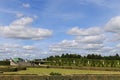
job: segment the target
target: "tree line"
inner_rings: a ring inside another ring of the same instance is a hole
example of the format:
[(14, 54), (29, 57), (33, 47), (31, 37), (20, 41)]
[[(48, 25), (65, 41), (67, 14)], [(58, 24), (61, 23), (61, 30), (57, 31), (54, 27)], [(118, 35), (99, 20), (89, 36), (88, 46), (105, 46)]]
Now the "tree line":
[(120, 67), (120, 56), (118, 54), (107, 56), (102, 56), (99, 54), (89, 54), (85, 56), (82, 56), (78, 54), (67, 54), (69, 53), (66, 54), (58, 55), (47, 57), (45, 60), (49, 61), (48, 65), (57, 66), (79, 66), (94, 67)]
[(53, 59), (58, 58), (76, 58), (81, 59), (79, 58), (86, 59), (91, 59), (104, 60), (120, 60), (120, 55), (118, 54), (106, 56), (103, 56), (99, 54), (89, 54), (85, 56), (81, 56), (80, 54), (69, 54), (67, 53), (65, 54), (52, 56), (47, 57), (47, 59), (51, 59), (55, 58)]

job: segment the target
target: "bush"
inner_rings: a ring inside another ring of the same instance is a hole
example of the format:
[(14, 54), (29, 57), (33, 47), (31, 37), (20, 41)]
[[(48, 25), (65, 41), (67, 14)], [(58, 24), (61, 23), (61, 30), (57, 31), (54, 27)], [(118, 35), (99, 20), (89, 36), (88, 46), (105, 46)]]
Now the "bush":
[(5, 66), (6, 66), (10, 65), (10, 61), (0, 61), (0, 65)]
[(1, 66), (0, 71), (6, 72), (10, 72), (17, 71), (17, 68), (15, 67), (2, 67)]
[(7, 69), (9, 70), (7, 71), (12, 72), (17, 71), (19, 70), (15, 67), (11, 67)]
[(28, 68), (24, 67), (17, 67), (18, 70), (26, 70)]
[(0, 71), (0, 74), (4, 72), (2, 71)]
[(50, 75), (61, 75), (61, 73), (53, 72), (51, 72)]

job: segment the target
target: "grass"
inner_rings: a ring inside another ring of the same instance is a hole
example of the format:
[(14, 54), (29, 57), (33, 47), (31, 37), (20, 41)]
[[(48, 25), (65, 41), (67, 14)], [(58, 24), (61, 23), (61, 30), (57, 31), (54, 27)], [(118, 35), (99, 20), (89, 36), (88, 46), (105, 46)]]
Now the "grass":
[(120, 74), (120, 72), (114, 71), (101, 71), (89, 70), (85, 70), (71, 69), (65, 69), (51, 68), (27, 68), (27, 70), (20, 71), (16, 72), (4, 72), (4, 74), (24, 74), (22, 75), (27, 74), (33, 74), (44, 75), (48, 75), (52, 72), (60, 73), (60, 74), (64, 75), (68, 75), (81, 74)]

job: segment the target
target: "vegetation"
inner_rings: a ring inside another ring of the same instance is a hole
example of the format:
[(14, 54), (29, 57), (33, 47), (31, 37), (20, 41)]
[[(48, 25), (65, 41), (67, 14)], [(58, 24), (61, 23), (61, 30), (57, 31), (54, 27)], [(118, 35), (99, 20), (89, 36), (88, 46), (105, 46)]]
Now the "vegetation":
[(17, 66), (19, 67), (15, 66), (17, 67), (11, 66), (0, 66), (0, 71), (5, 72), (13, 72), (21, 70), (26, 70), (26, 67), (21, 67)]
[(62, 75), (69, 75), (82, 74), (120, 74), (120, 72), (116, 71), (118, 72), (114, 71), (107, 71), (93, 70), (85, 70), (71, 69), (66, 69), (52, 68), (27, 68), (29, 69), (15, 72), (4, 72), (4, 74), (32, 74), (43, 75), (41, 76), (46, 75), (50, 75), (51, 72), (60, 73)]
[(61, 73), (55, 72), (51, 72), (50, 75), (61, 75)]
[(99, 54), (89, 54), (85, 56), (81, 56), (80, 54), (71, 54), (65, 53), (67, 54), (62, 54), (61, 56), (57, 55), (48, 57), (47, 59), (50, 60), (48, 59), (59, 58), (80, 58), (87, 59), (91, 59), (104, 60), (120, 60), (120, 56), (118, 54), (114, 55), (106, 56), (102, 56)]
[[(111, 56), (104, 56), (93, 54), (89, 54), (85, 56), (83, 56), (76, 54), (62, 54), (61, 56), (55, 55), (57, 56), (51, 56), (47, 58), (42, 61), (43, 63), (45, 62), (46, 64), (47, 65), (43, 64), (43, 66), (33, 66), (26, 68), (27, 67), (17, 66), (18, 67), (10, 66), (0, 66), (0, 71), (2, 78), (0, 78), (0, 80), (15, 80), (13, 79), (22, 80), (77, 80), (81, 79), (86, 80), (99, 80), (103, 79), (108, 80), (120, 80), (120, 68), (120, 56), (118, 54)], [(35, 62), (41, 62), (41, 59), (35, 59), (34, 63)], [(17, 75), (15, 76), (11, 76), (12, 75)], [(10, 74), (11, 77), (9, 77)], [(2, 62), (1, 64), (3, 65)], [(7, 65), (9, 64), (4, 64)]]
[(57, 66), (74, 66), (72, 67), (77, 66), (81, 67), (83, 66), (87, 67), (85, 66), (90, 67), (120, 67), (120, 56), (118, 54), (111, 56), (103, 56), (95, 54), (88, 54), (87, 56), (83, 56), (76, 54), (63, 54), (60, 56), (56, 55), (58, 56), (51, 56), (45, 59), (46, 60), (50, 62), (48, 65)]
[(79, 79), (84, 80), (102, 80), (100, 79), (107, 80), (120, 80), (120, 72), (110, 71), (103, 71), (87, 70), (83, 70), (71, 69), (67, 69), (51, 68), (28, 68), (28, 69), (24, 71), (23, 69), (23, 71), (11, 72), (4, 72), (4, 73), (0, 75), (0, 80), (81, 80)]
[(120, 75), (79, 75), (69, 76), (71, 75), (63, 76), (45, 76), (31, 75), (17, 75), (13, 76), (9, 75), (1, 75), (0, 78), (0, 80), (120, 80)]
[(0, 61), (0, 65), (3, 66), (9, 66), (10, 65), (10, 61)]

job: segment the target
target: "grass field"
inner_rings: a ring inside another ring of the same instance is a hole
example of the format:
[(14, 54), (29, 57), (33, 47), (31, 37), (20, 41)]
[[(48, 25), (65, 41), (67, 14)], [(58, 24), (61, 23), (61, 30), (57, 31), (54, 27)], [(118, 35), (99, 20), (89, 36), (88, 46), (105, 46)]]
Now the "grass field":
[(16, 72), (4, 72), (4, 74), (31, 74), (44, 75), (48, 75), (52, 72), (62, 73), (60, 74), (64, 75), (68, 75), (81, 74), (120, 74), (120, 72), (114, 71), (101, 71), (89, 70), (85, 70), (71, 69), (65, 69), (51, 68), (27, 68), (27, 70), (20, 71)]

